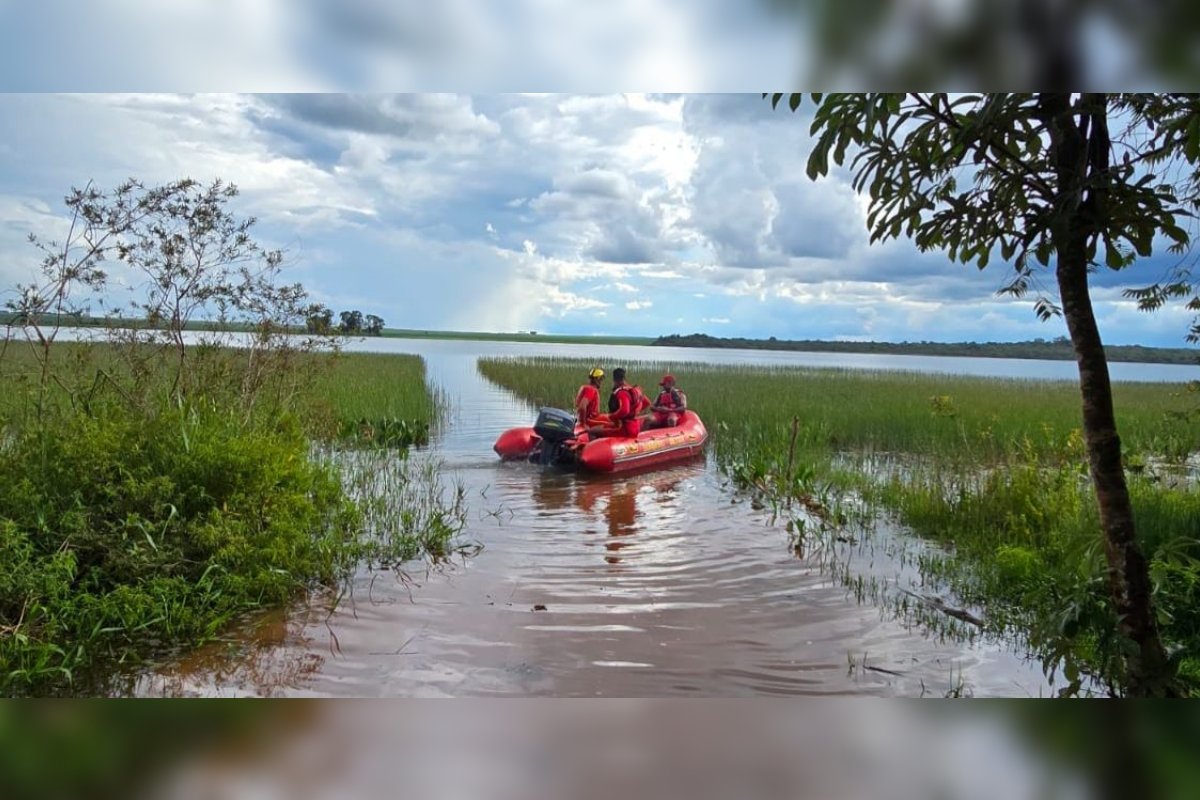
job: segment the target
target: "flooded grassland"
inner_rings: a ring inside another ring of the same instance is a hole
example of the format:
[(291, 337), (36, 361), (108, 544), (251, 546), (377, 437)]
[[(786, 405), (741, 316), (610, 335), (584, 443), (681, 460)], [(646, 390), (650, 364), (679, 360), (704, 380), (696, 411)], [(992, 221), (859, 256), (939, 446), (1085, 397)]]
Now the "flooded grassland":
[[(1022, 480), (1023, 470), (1079, 476), (1072, 386), (1045, 380), (998, 381), (929, 375), (692, 364), (626, 363), (641, 384), (655, 384), (659, 368), (670, 365), (712, 433), (708, 459), (639, 475), (590, 477), (498, 462), (489, 448), (501, 430), (531, 422), (538, 404), (568, 405), (587, 361), (478, 361), (475, 349), (462, 346), (426, 353), (430, 374), (449, 410), (431, 431), (430, 444), (407, 458), (437, 480), (454, 532), (441, 554), (392, 564), (363, 562), (339, 597), (306, 602), (200, 654), (141, 676), (138, 693), (405, 696), (521, 695), (610, 696), (806, 694), (1043, 696), (1071, 686), (1063, 664), (1030, 634), (1040, 608), (1023, 588), (1058, 580), (1089, 531), (1086, 481)], [(1124, 384), (1117, 391), (1130, 450), (1173, 460), (1194, 443), (1170, 413), (1187, 409), (1179, 386)], [(1188, 487), (1158, 491), (1147, 477), (1147, 502), (1174, 502), (1186, 521), (1193, 500)], [(1081, 580), (1067, 586), (1083, 596), (1101, 565), (1086, 558), (1069, 563)], [(1080, 691), (1105, 691), (1102, 673), (1081, 670)], [(1088, 641), (1071, 639), (1074, 664), (1088, 665)], [(917, 512), (933, 503), (941, 529)], [(915, 505), (936, 482), (938, 501)], [(1001, 506), (975, 507), (994, 496)]]

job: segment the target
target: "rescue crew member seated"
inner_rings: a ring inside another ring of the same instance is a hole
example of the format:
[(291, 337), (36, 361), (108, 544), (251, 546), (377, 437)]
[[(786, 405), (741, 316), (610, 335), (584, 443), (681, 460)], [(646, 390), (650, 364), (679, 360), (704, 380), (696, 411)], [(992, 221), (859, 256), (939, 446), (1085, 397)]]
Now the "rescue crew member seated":
[(666, 373), (660, 382), (661, 391), (651, 407), (652, 415), (645, 425), (645, 429), (672, 427), (678, 425), (686, 408), (686, 395), (676, 387), (676, 380), (674, 376)]
[(613, 369), (613, 389), (609, 399), (609, 417), (611, 422), (609, 426), (596, 432), (595, 436), (620, 436), (636, 438), (641, 428), (641, 417), (650, 406), (650, 401), (644, 395), (639, 386), (626, 383), (626, 372), (624, 368)]
[(589, 371), (587, 383), (581, 386), (575, 399), (575, 411), (578, 422), (590, 433), (595, 433), (594, 429), (604, 429), (612, 427), (612, 421), (609, 415), (600, 412), (600, 388), (606, 375), (601, 368), (597, 367)]

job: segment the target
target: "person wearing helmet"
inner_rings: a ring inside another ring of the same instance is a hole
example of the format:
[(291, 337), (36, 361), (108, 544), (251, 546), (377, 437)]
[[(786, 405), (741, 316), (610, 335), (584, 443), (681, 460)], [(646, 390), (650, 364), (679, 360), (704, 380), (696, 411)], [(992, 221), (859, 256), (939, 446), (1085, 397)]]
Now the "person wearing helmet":
[(665, 374), (660, 383), (661, 391), (651, 407), (652, 415), (645, 426), (648, 429), (654, 428), (671, 427), (678, 425), (686, 408), (686, 395), (676, 387), (676, 378), (671, 374)]
[(594, 429), (606, 429), (612, 427), (612, 421), (609, 415), (600, 412), (600, 389), (605, 376), (603, 369), (596, 367), (589, 371), (587, 383), (581, 386), (577, 393), (575, 400), (575, 410), (578, 421), (591, 433)]

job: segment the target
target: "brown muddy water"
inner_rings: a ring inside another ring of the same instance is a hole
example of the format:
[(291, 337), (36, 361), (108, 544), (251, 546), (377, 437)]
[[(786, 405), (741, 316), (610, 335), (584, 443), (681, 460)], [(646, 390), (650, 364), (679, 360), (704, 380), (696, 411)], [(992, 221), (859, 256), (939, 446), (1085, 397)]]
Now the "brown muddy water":
[[(836, 551), (797, 552), (782, 521), (737, 495), (706, 460), (630, 477), (586, 477), (545, 471), (529, 464), (500, 464), (489, 447), (502, 429), (531, 422), (535, 411), (477, 375), (478, 343), (421, 343), (432, 379), (448, 392), (454, 407), (429, 449), (413, 457), (438, 459), (447, 482), (461, 481), (470, 507), (463, 541), (482, 544), (480, 552), (435, 566), (412, 562), (403, 572), (359, 570), (350, 593), (335, 605), (319, 598), (286, 612), (250, 620), (227, 639), (139, 676), (132, 692), (142, 695), (397, 696), (746, 696), (750, 695), (1037, 696), (1054, 692), (1038, 665), (1002, 643), (959, 640), (895, 612), (885, 598), (922, 590), (911, 558), (923, 545), (884, 523), (874, 523), (869, 535), (849, 535)], [(854, 580), (875, 581), (882, 591), (864, 593)]]

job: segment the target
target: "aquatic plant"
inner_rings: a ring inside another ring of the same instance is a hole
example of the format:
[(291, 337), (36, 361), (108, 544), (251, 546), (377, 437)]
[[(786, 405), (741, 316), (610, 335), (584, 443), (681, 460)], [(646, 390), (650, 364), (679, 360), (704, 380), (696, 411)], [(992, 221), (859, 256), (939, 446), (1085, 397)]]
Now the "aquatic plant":
[[(400, 559), (424, 551), (441, 558), (455, 532), (453, 505), (443, 513), (439, 495), (412, 494), (403, 461), (385, 474), (405, 476), (379, 486), (385, 507), (406, 523), (394, 530), (364, 532), (362, 524), (382, 519), (374, 501), (345, 483), (337, 461), (315, 459), (311, 442), (344, 434), (393, 458), (426, 439), (439, 402), (427, 390), (420, 358), (339, 357), (340, 341), (329, 336), (291, 336), (315, 310), (301, 285), (281, 282), (282, 252), (264, 249), (251, 236), (254, 218), (239, 219), (228, 207), (238, 190), (219, 180), (205, 186), (187, 179), (152, 188), (132, 179), (106, 192), (91, 183), (66, 195), (69, 224), (62, 239), (28, 238), (41, 255), (33, 280), (11, 291), (0, 346), (0, 568), (0, 693), (52, 692), (83, 686), (84, 675), (212, 637), (237, 614), (254, 607), (283, 604), (311, 585), (341, 582), (363, 557)], [(125, 310), (106, 307), (109, 268), (114, 263), (146, 279), (133, 283)], [(93, 304), (108, 313), (94, 340), (62, 342), (64, 327), (90, 313)]]
[[(249, 610), (283, 603), (316, 586), (337, 587), (360, 562), (393, 565), (421, 555), (440, 559), (453, 551), (463, 512), (461, 491), (448, 497), (438, 470), (406, 459), (407, 447), (425, 442), (440, 401), (426, 389), (423, 362), (415, 356), (389, 357), (310, 353), (291, 361), (292, 375), (283, 376), (296, 392), (265, 393), (250, 407), (236, 401), (239, 353), (208, 346), (188, 355), (187, 364), (206, 389), (179, 400), (168, 393), (171, 372), (155, 370), (156, 351), (116, 353), (117, 345), (58, 342), (46, 352), (57, 380), (41, 393), (35, 383), (42, 363), (21, 349), (10, 349), (0, 368), (11, 389), (0, 401), (0, 694), (98, 692), (112, 672), (219, 634), (230, 621)], [(341, 441), (336, 421), (373, 408), (382, 422), (368, 442), (358, 434)], [(313, 437), (330, 443), (313, 450)]]
[[(894, 514), (911, 532), (942, 546), (923, 550), (916, 560), (924, 578), (963, 606), (980, 608), (987, 635), (1016, 639), (1042, 659), (1048, 672), (1065, 677), (1065, 691), (1123, 690), (1125, 678), (1107, 587), (1078, 416), (1078, 389), (1073, 383), (837, 369), (641, 362), (625, 364), (632, 376), (648, 384), (664, 371), (675, 373), (709, 428), (711, 457), (737, 490), (756, 492), (764, 504), (795, 509), (806, 504), (871, 512), (879, 524)], [(1169, 384), (1119, 383), (1114, 388), (1140, 541), (1148, 556), (1162, 635), (1193, 692), (1200, 684), (1200, 626), (1196, 601), (1200, 594), (1200, 490), (1187, 476), (1186, 458), (1200, 450), (1200, 429), (1190, 422), (1191, 393)], [(491, 359), (480, 359), (481, 373), (532, 403), (566, 405), (592, 359)], [(841, 536), (836, 525), (821, 526), (802, 513), (792, 524), (810, 553), (823, 537)], [(904, 597), (883, 598), (842, 563), (839, 573), (847, 584), (872, 601), (910, 605)]]
[(226, 411), (185, 406), (165, 409), (154, 419), (131, 419), (114, 412), (60, 419), (54, 429), (25, 429), (4, 447), (0, 465), (0, 621), (0, 693), (53, 692), (74, 684), (86, 685), (87, 672), (104, 665), (128, 663), (174, 644), (209, 638), (236, 615), (252, 607), (283, 602), (310, 583), (336, 581), (356, 559), (358, 512), (346, 498), (335, 471), (307, 459), (308, 442), (293, 418), (259, 419), (250, 427)]

